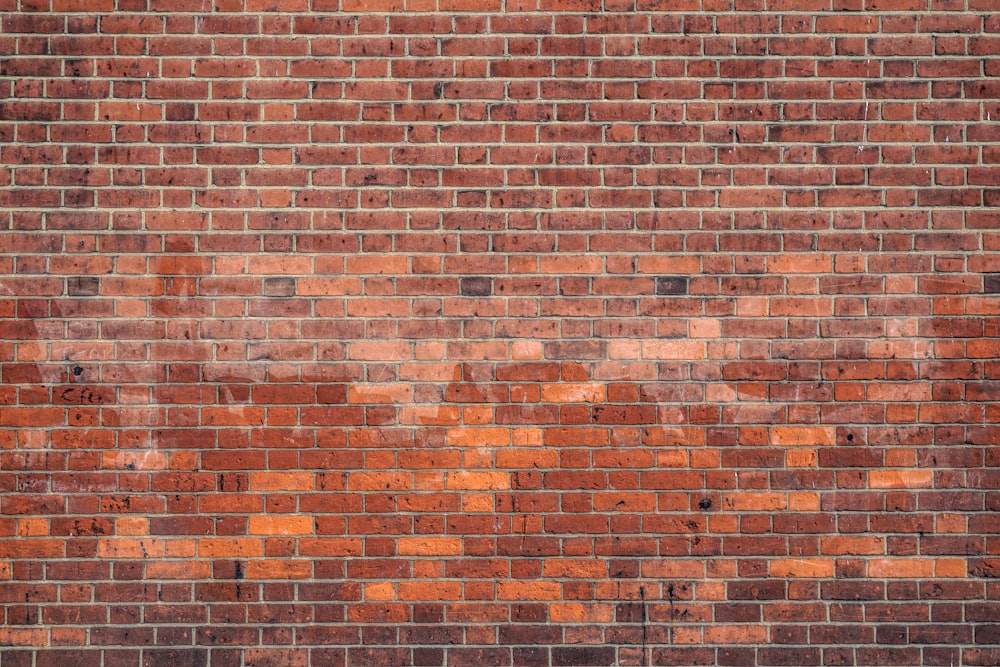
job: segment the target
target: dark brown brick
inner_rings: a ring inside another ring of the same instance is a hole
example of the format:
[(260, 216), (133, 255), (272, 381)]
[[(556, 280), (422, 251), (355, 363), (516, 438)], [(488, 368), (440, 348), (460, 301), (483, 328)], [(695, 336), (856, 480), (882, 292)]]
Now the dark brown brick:
[(463, 277), (460, 282), (460, 293), (464, 296), (490, 296), (493, 290), (492, 279), (485, 276)]
[(202, 667), (208, 664), (208, 651), (203, 649), (185, 648), (176, 648), (172, 649), (144, 649), (141, 667), (164, 667), (168, 665), (174, 665), (178, 667)]
[(689, 278), (682, 276), (658, 276), (656, 279), (656, 295), (687, 295), (689, 287)]
[(81, 276), (67, 279), (67, 294), (70, 296), (97, 296), (100, 292), (100, 278), (93, 276)]
[(615, 661), (615, 650), (611, 647), (560, 647), (552, 649), (552, 664), (558, 666), (591, 665), (597, 666), (602, 665), (612, 665)]
[(286, 297), (295, 296), (297, 283), (295, 278), (278, 277), (276, 278), (264, 278), (263, 291), (264, 296), (281, 297)]

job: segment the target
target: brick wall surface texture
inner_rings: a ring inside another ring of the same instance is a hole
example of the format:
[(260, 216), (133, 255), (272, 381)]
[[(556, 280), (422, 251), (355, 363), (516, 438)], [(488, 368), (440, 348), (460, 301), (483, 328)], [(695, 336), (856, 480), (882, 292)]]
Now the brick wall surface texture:
[(201, 667), (735, 665), (1000, 665), (1000, 4), (997, 0), (0, 0), (0, 667)]

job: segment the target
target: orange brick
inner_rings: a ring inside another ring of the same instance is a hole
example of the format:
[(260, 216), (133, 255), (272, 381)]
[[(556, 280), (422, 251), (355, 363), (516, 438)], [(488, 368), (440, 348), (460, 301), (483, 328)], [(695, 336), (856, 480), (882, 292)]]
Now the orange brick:
[(411, 358), (411, 344), (400, 342), (354, 342), (350, 347), (350, 358), (357, 360), (380, 361), (396, 361), (407, 360)]
[(292, 560), (252, 560), (247, 563), (246, 570), (246, 577), (256, 580), (279, 579), (305, 579), (312, 576), (312, 561)]
[(409, 473), (383, 472), (362, 473), (358, 472), (348, 474), (348, 488), (353, 491), (400, 491), (412, 488), (413, 482), (413, 476)]
[(497, 582), (497, 599), (502, 600), (521, 600), (542, 601), (557, 600), (561, 599), (562, 585), (557, 582), (540, 580), (532, 581), (516, 581), (505, 580)]
[(307, 516), (269, 515), (258, 515), (249, 517), (248, 531), (252, 535), (304, 535), (313, 533), (313, 521), (311, 517)]
[(483, 513), (495, 511), (494, 495), (485, 493), (481, 494), (471, 493), (473, 494), (463, 494), (462, 499), (462, 511), (472, 513)]
[(818, 456), (816, 450), (802, 449), (792, 449), (785, 452), (785, 461), (786, 467), (816, 468), (818, 464)]
[(463, 547), (461, 538), (443, 537), (403, 537), (398, 539), (397, 551), (400, 555), (421, 556), (433, 556), (458, 555), (462, 553)]
[(427, 426), (449, 426), (459, 424), (462, 420), (462, 412), (458, 406), (406, 406), (399, 411), (399, 420), (400, 424)]
[(541, 447), (543, 442), (543, 431), (539, 428), (515, 428), (511, 433), (511, 442), (518, 447)]
[(723, 494), (722, 501), (723, 507), (737, 511), (779, 511), (785, 509), (787, 505), (786, 494), (766, 492), (738, 492)]
[(835, 570), (835, 565), (833, 559), (813, 558), (782, 558), (769, 560), (769, 572), (772, 577), (781, 578), (785, 577), (808, 578), (833, 578)]
[(494, 413), (492, 407), (488, 406), (477, 406), (472, 405), (468, 406), (463, 406), (461, 410), (461, 418), (464, 423), (471, 425), (485, 425), (492, 422)]
[(150, 558), (158, 558), (164, 556), (164, 543), (162, 539), (152, 538), (139, 539), (121, 538), (106, 538), (98, 541), (98, 556), (105, 558), (133, 558), (137, 559)]
[(314, 487), (314, 474), (310, 472), (293, 473), (275, 472), (256, 472), (250, 474), (250, 491), (311, 491)]
[(715, 625), (704, 628), (704, 639), (707, 644), (750, 644), (767, 642), (767, 628), (762, 625)]
[(445, 480), (447, 473), (431, 472), (416, 472), (414, 474), (413, 489), (420, 491), (440, 491), (445, 489)]
[(389, 384), (383, 385), (376, 384), (372, 385), (353, 385), (348, 388), (348, 398), (350, 403), (367, 404), (389, 404), (404, 403), (411, 400), (412, 392), (410, 385), (402, 384)]
[(643, 577), (659, 579), (699, 579), (705, 577), (705, 567), (703, 563), (695, 561), (659, 559), (661, 560), (643, 561), (641, 571)]
[(243, 406), (226, 406), (217, 408), (211, 407), (202, 408), (202, 420), (205, 425), (214, 426), (258, 426), (264, 423), (265, 412), (263, 408)]
[(832, 259), (830, 255), (817, 254), (803, 255), (789, 254), (783, 255), (768, 257), (768, 269), (770, 273), (788, 274), (801, 273), (832, 273)]
[(868, 576), (875, 578), (924, 578), (934, 576), (934, 559), (900, 558), (882, 558), (880, 559), (869, 559), (868, 564)]
[(49, 637), (50, 635), (49, 644), (52, 646), (79, 646), (85, 644), (87, 639), (87, 631), (83, 628), (54, 627), (50, 629)]
[(721, 334), (721, 321), (715, 318), (698, 318), (689, 321), (689, 335), (693, 338), (718, 338)]
[(545, 560), (543, 572), (543, 576), (557, 578), (599, 578), (607, 576), (607, 562), (602, 559), (553, 558)]
[(161, 579), (168, 580), (203, 579), (211, 577), (211, 570), (210, 563), (205, 561), (181, 560), (177, 561), (156, 560), (146, 563), (146, 577), (153, 580)]
[(673, 629), (673, 643), (680, 645), (686, 645), (703, 644), (705, 641), (702, 627), (697, 627), (679, 626)]
[(502, 472), (473, 472), (460, 471), (447, 473), (446, 488), (453, 490), (470, 490), (474, 491), (497, 490), (510, 489), (510, 474)]
[(462, 447), (503, 447), (509, 445), (511, 441), (511, 430), (504, 428), (455, 428), (447, 430), (446, 441), (449, 446)]
[(512, 359), (523, 360), (536, 360), (542, 358), (542, 344), (536, 341), (513, 341), (511, 348), (511, 353)]
[(47, 629), (43, 627), (35, 628), (14, 628), (4, 627), (0, 629), (0, 644), (8, 646), (43, 647), (47, 645)]
[(936, 517), (935, 524), (935, 530), (939, 533), (954, 533), (959, 534), (968, 531), (968, 517), (956, 514), (941, 514)]
[(642, 346), (642, 354), (644, 358), (656, 360), (695, 360), (704, 359), (706, 351), (705, 343), (693, 341), (643, 341)]
[(866, 396), (868, 401), (885, 402), (921, 402), (931, 400), (931, 384), (910, 382), (906, 383), (882, 383), (874, 382), (868, 384), (866, 388)]
[(251, 647), (246, 649), (242, 652), (248, 664), (259, 665), (267, 665), (280, 664), (284, 667), (307, 667), (309, 659), (309, 653), (307, 649), (286, 647), (272, 648)]
[(931, 357), (933, 352), (931, 342), (917, 340), (897, 340), (893, 341), (874, 341), (867, 344), (867, 354), (870, 359), (926, 359)]
[(544, 469), (557, 467), (559, 454), (557, 450), (551, 449), (538, 450), (534, 449), (518, 449), (514, 450), (503, 450), (496, 452), (496, 464), (497, 468), (512, 469), (525, 468)]
[(726, 594), (726, 587), (724, 582), (718, 581), (704, 581), (695, 583), (695, 597), (699, 600), (714, 600), (718, 601), (727, 599)]
[(162, 470), (167, 468), (167, 456), (162, 452), (150, 450), (130, 451), (103, 452), (103, 467), (107, 468), (129, 470)]
[(17, 521), (17, 535), (24, 537), (36, 537), (49, 535), (49, 520), (42, 518), (19, 518)]
[(821, 506), (820, 494), (815, 492), (789, 492), (788, 509), (792, 511), (819, 511)]
[(872, 555), (885, 553), (885, 538), (874, 536), (822, 536), (821, 541), (821, 553), (829, 555)]
[(771, 444), (777, 446), (807, 447), (812, 446), (831, 446), (836, 444), (836, 431), (834, 427), (771, 427), (769, 431)]
[(115, 531), (118, 536), (140, 536), (149, 534), (149, 519), (142, 517), (120, 517), (116, 519), (116, 526)]
[(364, 595), (364, 599), (368, 601), (388, 601), (397, 599), (396, 585), (390, 582), (364, 582), (363, 587)]
[(598, 402), (606, 400), (606, 386), (602, 384), (590, 383), (565, 383), (563, 384), (546, 384), (541, 386), (541, 394), (543, 402), (569, 403)]
[(398, 596), (400, 600), (411, 600), (415, 601), (422, 600), (430, 601), (449, 600), (458, 600), (462, 598), (462, 582), (448, 581), (439, 581), (437, 582), (399, 582), (398, 587)]
[(964, 578), (968, 576), (968, 572), (967, 561), (963, 558), (939, 558), (934, 560), (934, 576), (942, 578)]
[(912, 488), (928, 488), (933, 486), (933, 470), (871, 470), (869, 474), (869, 484), (871, 489)]
[(297, 293), (301, 296), (340, 296), (361, 294), (362, 288), (362, 281), (357, 278), (331, 278), (312, 277), (298, 279), (297, 286)]
[(331, 537), (329, 538), (305, 538), (299, 539), (299, 552), (301, 556), (318, 557), (333, 557), (360, 556), (363, 552), (363, 542), (362, 538)]
[(902, 467), (900, 468), (915, 467), (917, 464), (917, 455), (915, 449), (899, 447), (888, 450), (885, 454), (885, 467)]
[(260, 557), (263, 552), (263, 543), (261, 539), (253, 538), (201, 538), (198, 542), (198, 556), (209, 558), (235, 558)]
[(610, 341), (608, 348), (608, 359), (638, 359), (642, 348), (642, 343), (638, 341)]
[(602, 261), (600, 257), (584, 255), (565, 255), (561, 256), (543, 256), (539, 268), (541, 273), (570, 274), (593, 274), (602, 272)]
[(563, 623), (609, 623), (613, 621), (614, 615), (614, 605), (608, 603), (590, 602), (588, 603), (553, 603), (549, 605), (549, 617), (552, 622)]
[(168, 539), (164, 541), (164, 556), (168, 558), (191, 558), (196, 555), (197, 545), (196, 540), (187, 538), (176, 538), (172, 539)]

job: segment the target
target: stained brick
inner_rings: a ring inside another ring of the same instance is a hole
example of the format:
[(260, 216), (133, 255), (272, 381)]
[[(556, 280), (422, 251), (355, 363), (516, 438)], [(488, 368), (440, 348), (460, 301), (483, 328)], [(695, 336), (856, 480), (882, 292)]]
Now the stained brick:
[(460, 291), (463, 296), (475, 296), (482, 297), (491, 295), (493, 290), (491, 278), (482, 276), (462, 278), (460, 284)]
[(683, 295), (688, 293), (688, 278), (681, 276), (658, 276), (656, 279), (656, 295)]
[(91, 276), (82, 276), (67, 279), (67, 294), (70, 296), (95, 296), (99, 294), (100, 290), (100, 278)]

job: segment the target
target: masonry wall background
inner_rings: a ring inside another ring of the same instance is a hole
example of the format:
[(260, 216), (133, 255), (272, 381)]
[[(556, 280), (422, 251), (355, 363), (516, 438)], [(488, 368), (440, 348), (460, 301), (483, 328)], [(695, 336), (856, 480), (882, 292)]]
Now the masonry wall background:
[(0, 667), (443, 665), (992, 665), (1000, 663), (1000, 361), (1000, 17), (995, 0), (114, 0), (0, 0), (0, 601)]

